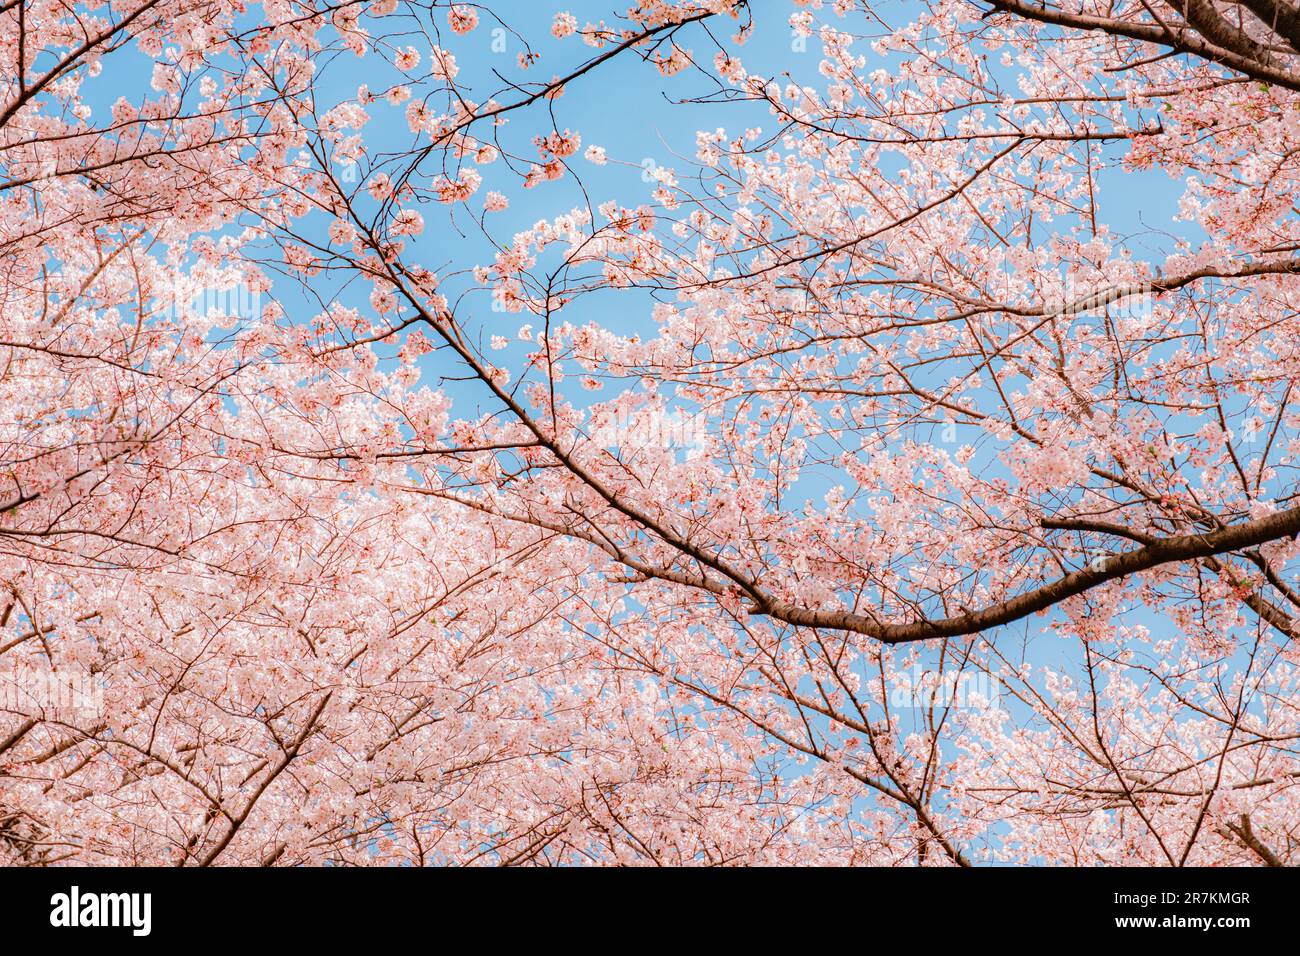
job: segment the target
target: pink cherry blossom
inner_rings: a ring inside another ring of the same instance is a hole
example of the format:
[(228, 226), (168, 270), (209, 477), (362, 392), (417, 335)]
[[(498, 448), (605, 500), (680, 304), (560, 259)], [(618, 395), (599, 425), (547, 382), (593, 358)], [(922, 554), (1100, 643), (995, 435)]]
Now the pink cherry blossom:
[[(1300, 862), (1300, 485), (1300, 30), (1284, 2), (946, 0), (864, 4), (679, 0), (607, 6), (582, 27), (567, 11), (431, 5), (122, 0), (111, 9), (29, 0), (0, 16), (0, 33), (25, 72), (0, 87), (0, 863), (18, 865), (1286, 865)], [(646, 165), (609, 168), (601, 141), (625, 159), (651, 125), (664, 146)], [(587, 98), (614, 91), (621, 110), (593, 122)]]

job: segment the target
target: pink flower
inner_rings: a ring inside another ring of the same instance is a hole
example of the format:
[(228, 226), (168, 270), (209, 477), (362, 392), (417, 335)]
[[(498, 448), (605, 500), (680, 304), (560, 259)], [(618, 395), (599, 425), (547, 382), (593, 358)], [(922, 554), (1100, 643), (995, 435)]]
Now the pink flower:
[(180, 75), (175, 67), (162, 63), (155, 63), (153, 67), (151, 85), (154, 90), (170, 93), (179, 93), (181, 88)]
[(424, 219), (418, 211), (410, 209), (402, 209), (394, 218), (391, 232), (396, 235), (418, 235), (424, 230)]
[(567, 12), (560, 12), (555, 15), (551, 28), (552, 34), (558, 39), (563, 39), (575, 33), (577, 29), (577, 20), (573, 15)]
[(562, 132), (553, 132), (543, 138), (538, 138), (535, 142), (541, 155), (544, 159), (550, 156), (563, 158), (573, 155), (579, 149), (581, 142), (581, 136), (567, 129)]
[(448, 14), (449, 26), (454, 33), (464, 34), (473, 31), (478, 23), (478, 12), (472, 7), (458, 4), (451, 7)]
[(445, 176), (435, 182), (434, 187), (439, 202), (452, 203), (466, 200), (476, 192), (481, 182), (481, 177), (472, 169), (464, 169), (455, 180)]
[(420, 62), (420, 55), (414, 47), (408, 46), (397, 52), (394, 61), (394, 65), (399, 69), (405, 72), (408, 72), (416, 68)]

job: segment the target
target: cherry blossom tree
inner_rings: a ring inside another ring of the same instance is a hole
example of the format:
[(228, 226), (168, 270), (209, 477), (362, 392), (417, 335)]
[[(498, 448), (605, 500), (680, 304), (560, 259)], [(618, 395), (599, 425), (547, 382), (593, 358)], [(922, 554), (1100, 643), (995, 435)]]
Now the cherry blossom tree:
[[(0, 449), (0, 859), (13, 864), (839, 864), (1289, 864), (1300, 854), (1300, 674), (1297, 354), (1300, 16), (1287, 0), (804, 2), (648, 2), (592, 20), (548, 10), (549, 37), (529, 36), (512, 4), (138, 2), (70, 5), (16, 0), (0, 5), (5, 63), (0, 93)], [(695, 152), (608, 197), (586, 182), (603, 165), (640, 166), (565, 112), (613, 69), (635, 71), (648, 98), (672, 84), (681, 121), (736, 117), (693, 136)], [(1155, 239), (1128, 228), (1119, 178), (1174, 190), (1179, 214)], [(469, 71), (490, 36), (510, 38), (510, 67)], [(497, 227), (524, 200), (553, 210), (528, 228)], [(789, 40), (789, 64), (750, 52), (766, 32)]]

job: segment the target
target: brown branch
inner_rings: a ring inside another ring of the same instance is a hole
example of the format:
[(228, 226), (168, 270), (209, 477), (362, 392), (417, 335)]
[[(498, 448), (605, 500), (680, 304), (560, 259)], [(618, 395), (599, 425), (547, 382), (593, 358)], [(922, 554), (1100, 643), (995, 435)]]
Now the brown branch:
[(1242, 813), (1239, 818), (1240, 822), (1236, 824), (1229, 822), (1225, 823), (1226, 828), (1237, 837), (1269, 867), (1281, 867), (1285, 865), (1277, 855), (1255, 835), (1251, 826), (1249, 815)]
[(1300, 92), (1300, 75), (1241, 55), (1187, 31), (1172, 31), (1158, 25), (1079, 13), (1075, 14), (1030, 3), (1025, 0), (987, 0), (994, 9), (1043, 23), (1091, 31), (1097, 31), (1167, 47), (1177, 52), (1192, 54), (1217, 63), (1257, 80)]

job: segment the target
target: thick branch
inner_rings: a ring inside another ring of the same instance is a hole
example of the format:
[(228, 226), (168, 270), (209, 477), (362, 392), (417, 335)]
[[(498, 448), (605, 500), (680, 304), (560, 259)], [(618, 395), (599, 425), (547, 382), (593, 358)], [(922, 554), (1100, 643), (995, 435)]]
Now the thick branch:
[(1167, 564), (1204, 558), (1300, 534), (1300, 506), (1210, 533), (1159, 539), (1148, 545), (1108, 558), (1094, 566), (1067, 574), (1056, 581), (979, 610), (937, 620), (887, 625), (850, 612), (806, 609), (770, 598), (756, 609), (791, 624), (855, 631), (889, 644), (973, 634), (1019, 620), (1100, 585)]
[(1047, 24), (1105, 33), (1160, 45), (1180, 53), (1189, 53), (1220, 64), (1252, 78), (1300, 92), (1300, 75), (1253, 59), (1224, 48), (1187, 30), (1170, 31), (1159, 25), (1084, 14), (1069, 13), (1020, 0), (988, 0), (993, 9)]
[(1292, 7), (1284, 0), (1240, 0), (1251, 12), (1271, 30), (1286, 41), (1293, 48), (1300, 52), (1300, 11)]

